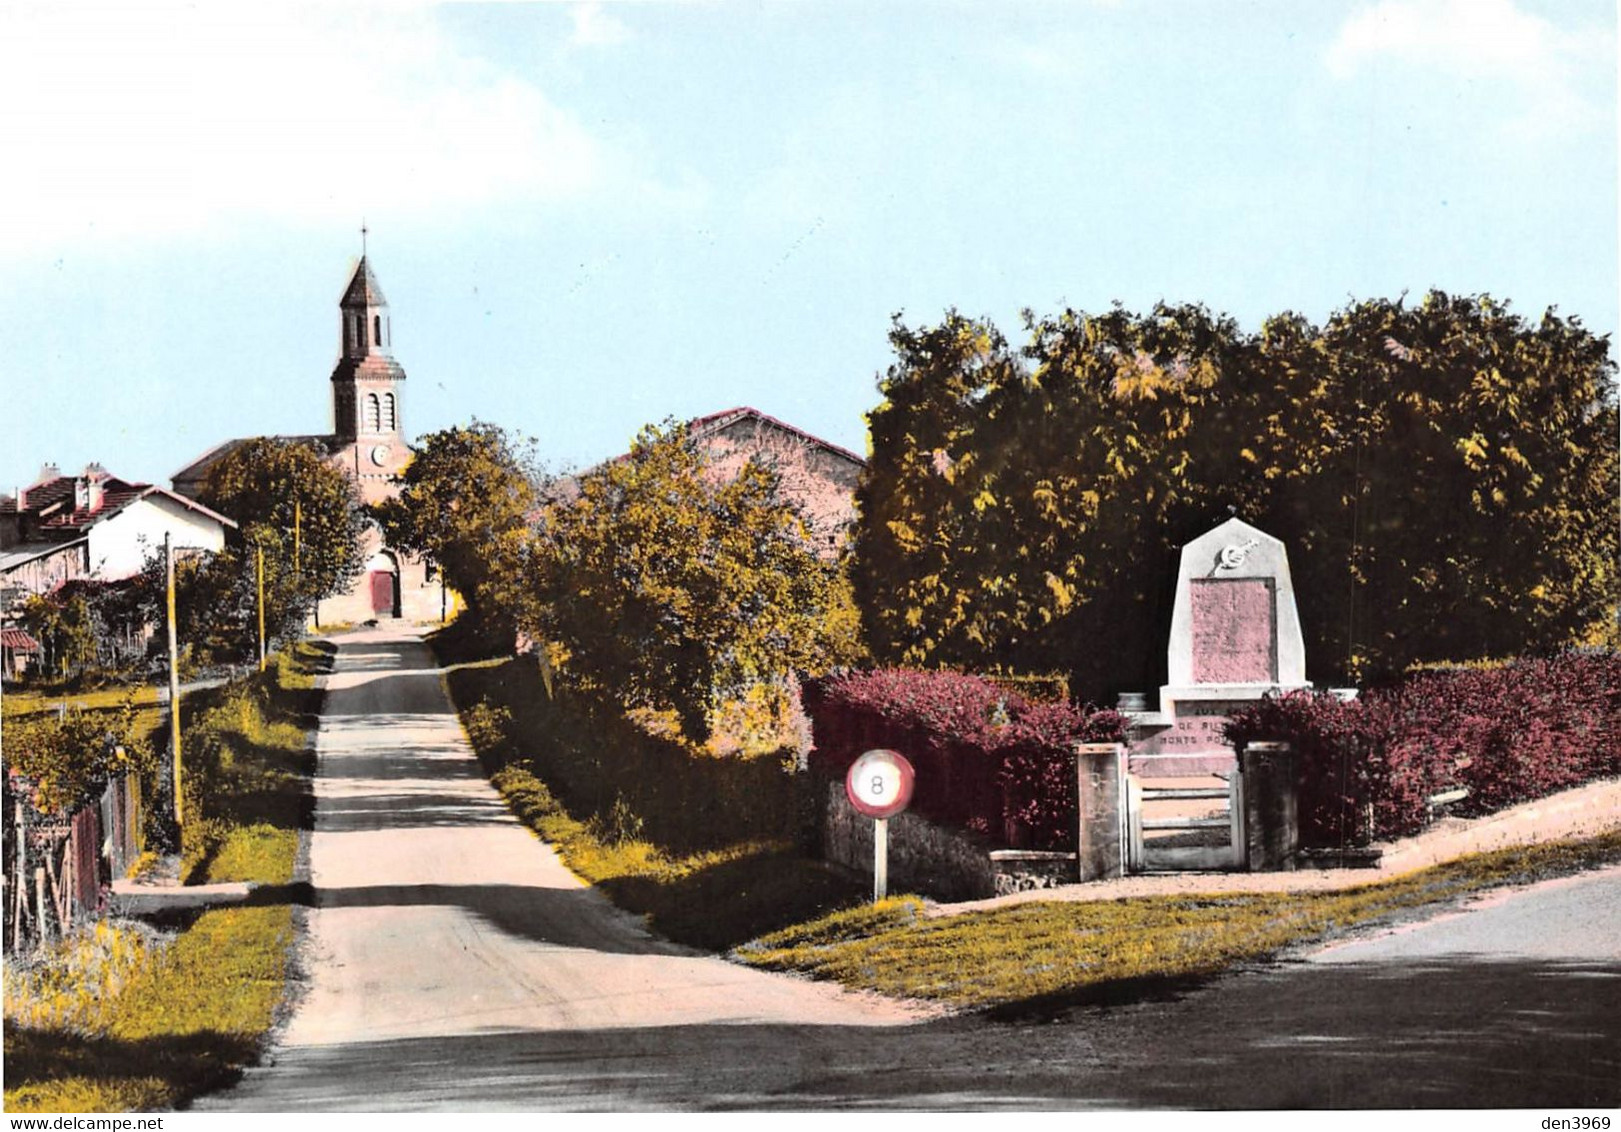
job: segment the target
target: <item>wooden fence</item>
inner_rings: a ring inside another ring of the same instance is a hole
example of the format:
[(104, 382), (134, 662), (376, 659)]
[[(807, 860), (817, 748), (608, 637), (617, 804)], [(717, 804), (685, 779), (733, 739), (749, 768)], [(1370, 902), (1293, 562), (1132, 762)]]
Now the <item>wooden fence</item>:
[(143, 849), (144, 807), (138, 775), (122, 775), (108, 782), (99, 798), (64, 816), (38, 814), (7, 777), (4, 800), (4, 949), (12, 954), (61, 936), (78, 924), (103, 913), (111, 880), (123, 875)]

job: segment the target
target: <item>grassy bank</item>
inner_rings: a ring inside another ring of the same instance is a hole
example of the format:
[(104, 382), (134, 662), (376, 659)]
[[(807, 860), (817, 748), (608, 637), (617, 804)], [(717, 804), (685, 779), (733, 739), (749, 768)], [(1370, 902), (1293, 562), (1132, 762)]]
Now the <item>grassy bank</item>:
[(1030, 903), (946, 917), (927, 918), (919, 900), (904, 898), (833, 914), (764, 937), (737, 950), (736, 959), (764, 969), (797, 972), (888, 995), (931, 1000), (962, 1008), (1014, 1007), (1041, 1008), (1112, 999), (1164, 981), (1212, 975), (1237, 963), (1262, 959), (1294, 947), (1330, 938), (1351, 928), (1498, 887), (1531, 882), (1621, 861), (1621, 831), (1597, 838), (1506, 850), (1466, 858), (1375, 884), (1333, 892), (1259, 893), (1153, 897), (1082, 903)]
[[(64, 942), (52, 955), (7, 971), (4, 1105), (9, 1112), (124, 1111), (170, 1108), (226, 1080), (254, 1059), (281, 1000), (294, 924), (289, 903), (206, 910), (171, 935), (131, 925), (111, 925)], [(328, 655), (319, 644), (303, 644), (294, 655), (279, 657), (268, 673), (198, 697), (185, 739), (190, 810), (183, 840), (183, 866), (191, 883), (231, 880), (285, 885), (294, 876), (298, 831), (308, 819), (307, 780), (312, 767), (307, 738), (315, 707), (314, 677)]]
[(533, 661), (509, 660), (453, 665), (446, 676), (469, 736), (487, 771), (520, 818), (557, 849), (573, 872), (599, 886), (619, 906), (646, 916), (651, 927), (668, 938), (699, 947), (724, 951), (760, 935), (859, 901), (863, 886), (799, 851), (799, 834), (807, 815), (798, 784), (776, 758), (715, 758), (645, 731), (606, 704), (578, 693), (549, 698)]

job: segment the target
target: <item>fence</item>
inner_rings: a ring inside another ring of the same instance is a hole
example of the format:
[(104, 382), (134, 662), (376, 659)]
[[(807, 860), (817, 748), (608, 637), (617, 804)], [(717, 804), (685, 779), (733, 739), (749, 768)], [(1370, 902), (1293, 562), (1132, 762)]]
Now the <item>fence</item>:
[(124, 874), (144, 847), (143, 830), (144, 807), (139, 776), (121, 775), (108, 782), (99, 798), (64, 816), (37, 813), (7, 777), (4, 801), (4, 949), (12, 954), (68, 932), (74, 925), (103, 912), (110, 881)]

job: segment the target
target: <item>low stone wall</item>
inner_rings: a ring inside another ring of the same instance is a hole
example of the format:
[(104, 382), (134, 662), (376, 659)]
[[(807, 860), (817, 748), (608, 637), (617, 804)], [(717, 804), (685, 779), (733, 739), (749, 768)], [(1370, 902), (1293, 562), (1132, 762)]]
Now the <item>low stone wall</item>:
[[(997, 876), (989, 843), (967, 832), (938, 826), (908, 811), (888, 820), (888, 873), (891, 892), (909, 890), (944, 900), (980, 899), (998, 894)], [(873, 819), (863, 816), (850, 805), (842, 782), (826, 783), (821, 826), (823, 854), (826, 859), (870, 876), (873, 866)]]
[(1077, 883), (1077, 853), (1022, 850), (994, 850), (989, 855), (994, 875), (995, 894), (999, 896), (1017, 892), (1056, 888)]

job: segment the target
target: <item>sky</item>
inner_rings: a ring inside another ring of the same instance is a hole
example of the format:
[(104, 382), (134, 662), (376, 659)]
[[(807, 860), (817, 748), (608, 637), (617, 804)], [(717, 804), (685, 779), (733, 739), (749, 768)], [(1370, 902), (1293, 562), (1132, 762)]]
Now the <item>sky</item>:
[(553, 468), (581, 467), (623, 450), (642, 424), (750, 405), (862, 453), (893, 319), (930, 325), (951, 309), (989, 318), (1019, 343), (1020, 314), (1198, 301), (1251, 329), (1286, 309), (1319, 321), (1353, 301), (1441, 290), (1498, 297), (1533, 320), (1551, 306), (1612, 337), (1618, 326), (1616, 10), (1611, 0), (1252, 0), (1004, 0), (993, 2), (649, 2), (417, 6), (3, 3), (0, 17), (0, 491), (30, 484), (45, 461), (71, 472), (94, 460), (125, 478), (158, 483), (227, 437), (328, 432), (339, 301), (365, 240), (390, 307), (408, 437), (479, 418), (532, 437)]

